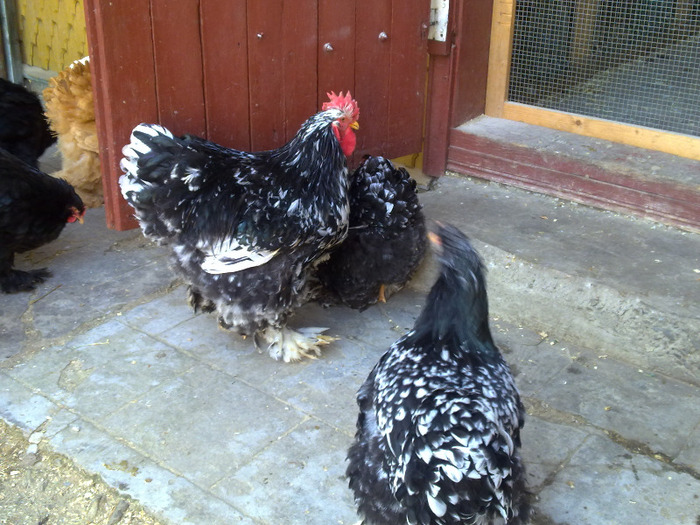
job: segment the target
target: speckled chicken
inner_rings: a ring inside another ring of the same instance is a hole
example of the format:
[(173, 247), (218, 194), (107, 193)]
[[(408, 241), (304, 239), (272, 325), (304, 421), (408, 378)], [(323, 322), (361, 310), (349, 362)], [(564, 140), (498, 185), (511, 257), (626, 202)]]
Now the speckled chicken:
[(382, 157), (368, 156), (352, 175), (350, 191), (350, 226), (348, 236), (338, 248), (332, 252), (329, 259), (319, 264), (316, 274), (323, 287), (318, 299), (323, 302), (341, 302), (353, 308), (363, 309), (379, 301), (383, 302), (394, 293), (402, 288), (413, 274), (424, 256), (427, 244), (425, 221), (416, 191), (416, 183), (405, 169), (395, 167), (389, 160)]
[(294, 330), (287, 326), (287, 318), (306, 300), (308, 268), (346, 237), (349, 218), (347, 156), (353, 153), (359, 108), (350, 95), (331, 93), (321, 112), (310, 117), (287, 144), (275, 150), (252, 153), (234, 150), (191, 136), (177, 137), (161, 126), (142, 123), (133, 130), (130, 143), (123, 150), (121, 189), (124, 197), (134, 209), (146, 237), (172, 245), (174, 267), (188, 284), (188, 301), (194, 309), (217, 313), (221, 327), (252, 336), (258, 347), (265, 346), (272, 358), (290, 361), (319, 355), (319, 346), (332, 341), (315, 328)]
[(467, 238), (451, 225), (438, 225), (432, 235), (441, 266), (439, 276), (413, 329), (393, 345), (374, 368), (360, 389), (357, 398), (360, 409), (355, 440), (349, 450), (347, 475), (360, 513), (369, 525), (428, 525), (487, 524), (499, 517), (510, 525), (527, 523), (530, 509), (525, 492), (524, 471), (519, 454), (521, 429), (524, 421), (524, 410), (510, 370), (492, 339), (488, 324), (488, 311), (483, 264)]

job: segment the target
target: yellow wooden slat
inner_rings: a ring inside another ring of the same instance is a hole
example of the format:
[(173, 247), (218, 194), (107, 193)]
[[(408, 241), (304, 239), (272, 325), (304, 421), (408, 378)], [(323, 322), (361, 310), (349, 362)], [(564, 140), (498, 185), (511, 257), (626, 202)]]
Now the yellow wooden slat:
[(512, 41), (515, 7), (515, 0), (493, 0), (493, 11), (490, 46), (485, 113), (491, 116), (498, 117), (502, 116), (503, 103), (507, 98), (510, 65), (512, 46)]
[(29, 65), (55, 71), (60, 71), (75, 60), (87, 56), (87, 44), (83, 0), (17, 0), (17, 6), (19, 19), (22, 54), (23, 62)]
[(574, 33), (572, 45), (571, 56), (572, 66), (579, 70), (588, 69), (591, 55), (591, 47), (595, 32), (595, 24), (599, 8), (600, 0), (577, 0), (575, 4), (574, 19)]
[(569, 113), (561, 112), (506, 101), (503, 105), (502, 117), (508, 119), (579, 134), (648, 149), (664, 152), (700, 161), (700, 138), (643, 127), (636, 126)]

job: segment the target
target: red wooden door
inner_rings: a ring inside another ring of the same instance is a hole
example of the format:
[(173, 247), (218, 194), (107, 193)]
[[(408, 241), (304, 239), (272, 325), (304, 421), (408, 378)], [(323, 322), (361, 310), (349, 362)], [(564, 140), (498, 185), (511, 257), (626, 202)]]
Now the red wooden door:
[(396, 157), (422, 150), (429, 8), (430, 1), (376, 0), (156, 0), (143, 2), (85, 0), (85, 4), (105, 190), (105, 204), (109, 228), (124, 229), (135, 226), (129, 209), (118, 192), (120, 149), (127, 143), (131, 129), (140, 122), (159, 122), (177, 134), (194, 133), (229, 147), (254, 151), (278, 147), (293, 136), (303, 121), (320, 109), (328, 91), (351, 91), (361, 108), (357, 156), (367, 153)]

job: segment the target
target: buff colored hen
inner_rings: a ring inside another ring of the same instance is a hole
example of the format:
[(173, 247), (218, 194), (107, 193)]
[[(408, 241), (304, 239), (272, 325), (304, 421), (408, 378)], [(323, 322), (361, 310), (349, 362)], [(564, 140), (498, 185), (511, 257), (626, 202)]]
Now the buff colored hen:
[(48, 120), (51, 128), (58, 138), (58, 145), (63, 161), (62, 170), (54, 175), (68, 181), (75, 189), (87, 207), (97, 207), (103, 204), (103, 190), (101, 177), (95, 116), (89, 56), (73, 63), (49, 81), (50, 85), (43, 92)]

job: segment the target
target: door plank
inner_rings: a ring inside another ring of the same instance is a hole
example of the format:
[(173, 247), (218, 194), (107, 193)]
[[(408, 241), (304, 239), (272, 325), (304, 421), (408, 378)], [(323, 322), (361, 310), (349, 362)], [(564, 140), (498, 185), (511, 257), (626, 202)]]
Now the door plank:
[(151, 4), (156, 83), (158, 102), (159, 122), (177, 135), (192, 133), (203, 137), (206, 131), (204, 104), (203, 75), (199, 17), (199, 0), (153, 0)]
[(641, 126), (636, 126), (608, 120), (542, 108), (511, 102), (505, 102), (503, 106), (503, 117), (510, 120), (524, 122), (558, 130), (625, 144), (641, 148), (659, 151), (700, 161), (700, 138)]
[[(317, 107), (321, 107), (322, 103), (328, 100), (327, 93), (333, 91), (337, 93), (351, 91), (355, 97), (355, 25), (356, 7), (354, 2), (339, 2), (335, 0), (319, 0), (317, 53), (318, 69)], [(358, 100), (360, 107), (360, 122), (362, 122), (363, 110), (362, 102)], [(326, 44), (330, 44), (332, 50), (326, 49)]]
[(285, 126), (284, 141), (286, 142), (294, 136), (303, 122), (320, 109), (317, 103), (318, 68), (317, 63), (318, 58), (316, 52), (318, 37), (318, 0), (285, 0), (283, 7), (283, 69), (284, 83), (282, 87), (285, 107), (284, 118)]
[(283, 19), (282, 0), (248, 0), (248, 35), (251, 147), (255, 151), (275, 148), (284, 142), (285, 129), (284, 122), (283, 72), (284, 42), (282, 30)]
[(390, 79), (388, 95), (387, 149), (385, 153), (390, 159), (422, 151), (423, 128), (427, 67), (427, 32), (430, 14), (428, 2), (405, 2), (394, 0), (392, 14), (391, 33), (387, 42), (391, 44), (390, 67)]
[(391, 0), (357, 0), (358, 21), (356, 26), (355, 59), (355, 96), (361, 108), (361, 133), (358, 133), (357, 155), (370, 154), (377, 155), (382, 154), (387, 150), (388, 142), (387, 130), (389, 113), (388, 109), (390, 69), (391, 41), (382, 41), (378, 38), (381, 33), (391, 34), (392, 6)]
[(204, 97), (206, 105), (206, 134), (209, 139), (225, 146), (243, 150), (251, 150), (250, 127), (247, 22), (247, 11), (246, 0), (207, 0), (201, 3), (201, 27)]

